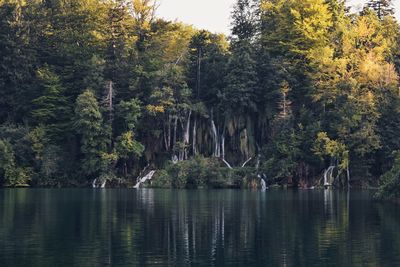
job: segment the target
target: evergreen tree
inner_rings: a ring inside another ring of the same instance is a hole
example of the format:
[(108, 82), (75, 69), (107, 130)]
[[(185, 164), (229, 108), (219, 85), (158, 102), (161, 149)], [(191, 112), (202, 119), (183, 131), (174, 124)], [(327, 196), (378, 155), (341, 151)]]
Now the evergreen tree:
[[(103, 180), (121, 174), (126, 178), (133, 176), (148, 163), (155, 167), (164, 166), (168, 160), (186, 160), (193, 156), (216, 156), (229, 167), (243, 166), (262, 170), (271, 178), (301, 186), (310, 186), (318, 181), (325, 168), (333, 166), (345, 174), (348, 168), (354, 180), (368, 178), (374, 182), (395, 163), (394, 151), (399, 149), (398, 133), (400, 129), (398, 80), (400, 27), (393, 15), (392, 1), (368, 1), (368, 7), (360, 14), (350, 14), (344, 0), (237, 0), (232, 12), (232, 35), (229, 40), (223, 35), (195, 29), (191, 26), (155, 17), (156, 2), (151, 0), (67, 0), (0, 1), (0, 174), (3, 184), (12, 185), (24, 184), (54, 186), (74, 183), (75, 177), (92, 178), (101, 176)], [(387, 183), (389, 187), (397, 187), (395, 183)]]
[(69, 108), (67, 98), (64, 96), (65, 90), (62, 86), (59, 78), (56, 74), (52, 72), (48, 66), (45, 66), (37, 71), (37, 78), (40, 84), (40, 95), (32, 101), (33, 105), (32, 115), (37, 124), (46, 125), (46, 130), (49, 137), (55, 140), (59, 140), (63, 138), (63, 134), (67, 129), (69, 123), (72, 116), (72, 112)]
[(0, 122), (10, 121), (21, 122), (29, 111), (31, 107), (31, 102), (34, 95), (34, 84), (31, 83), (34, 81), (34, 65), (36, 60), (33, 41), (30, 34), (34, 23), (28, 20), (27, 8), (18, 2), (10, 1), (6, 1), (0, 4), (0, 96)]
[(83, 156), (82, 167), (83, 172), (91, 176), (99, 174), (103, 165), (101, 154), (106, 152), (106, 134), (103, 127), (103, 120), (99, 105), (92, 91), (87, 90), (77, 98), (75, 108), (75, 119), (74, 126), (77, 132), (80, 136), (81, 148), (81, 152)]
[(382, 19), (387, 16), (393, 16), (394, 14), (394, 10), (392, 2), (392, 0), (370, 0), (367, 2), (367, 6), (375, 11), (379, 19)]

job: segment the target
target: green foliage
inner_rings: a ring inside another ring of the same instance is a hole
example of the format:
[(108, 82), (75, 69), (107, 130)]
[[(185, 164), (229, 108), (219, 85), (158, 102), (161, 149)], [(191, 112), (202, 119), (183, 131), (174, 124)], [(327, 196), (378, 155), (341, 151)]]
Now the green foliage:
[(345, 145), (335, 140), (330, 139), (325, 132), (319, 132), (317, 138), (315, 142), (314, 149), (315, 154), (323, 158), (326, 156), (330, 157), (331, 160), (335, 161), (339, 161), (339, 166), (343, 171), (349, 167), (349, 151), (347, 150)]
[(397, 200), (400, 198), (400, 153), (398, 152), (397, 151), (394, 164), (391, 170), (384, 174), (381, 178), (383, 184), (381, 186), (377, 194), (376, 193), (376, 197), (380, 199)]
[(29, 18), (27, 8), (22, 8), (19, 3), (7, 1), (0, 3), (0, 56), (1, 60), (0, 65), (0, 123), (4, 123), (7, 119), (16, 122), (21, 122), (29, 112), (34, 94), (34, 88), (31, 87), (34, 80), (34, 67), (36, 63), (36, 57), (33, 49), (35, 36), (29, 35), (34, 27)]
[(2, 139), (0, 142), (0, 169), (2, 173), (1, 176), (6, 183), (9, 179), (8, 175), (12, 170), (15, 166), (15, 163), (14, 152), (11, 145), (8, 141)]
[(279, 181), (280, 180), (289, 177), (293, 177), (295, 174), (296, 167), (299, 159), (300, 153), (299, 147), (300, 143), (299, 137), (291, 126), (290, 121), (277, 121), (277, 132), (274, 137), (274, 141), (264, 148), (263, 155), (267, 156), (263, 161), (261, 168), (262, 170), (267, 176), (270, 179)]
[[(80, 183), (85, 184), (100, 176), (106, 179), (122, 175), (126, 180), (134, 177), (148, 164), (153, 168), (164, 166), (169, 159), (190, 159), (170, 166), (159, 174), (159, 186), (188, 187), (244, 187), (251, 183), (251, 177), (264, 173), (274, 181), (292, 180), (294, 184), (316, 181), (329, 162), (351, 171), (354, 181), (368, 176), (372, 182), (390, 169), (394, 160), (393, 151), (400, 149), (398, 134), (400, 128), (398, 80), (400, 36), (399, 24), (392, 15), (391, 1), (370, 1), (360, 14), (348, 14), (345, 2), (340, 0), (237, 0), (232, 11), (232, 38), (154, 17), (155, 2), (150, 0), (120, 1), (78, 0), (53, 0), (49, 1), (0, 1), (0, 137), (4, 159), (1, 168), (2, 183), (10, 186), (24, 184), (54, 186)], [(240, 166), (251, 157), (246, 168), (225, 169), (217, 161), (205, 159), (213, 155), (227, 160), (232, 166)], [(102, 99), (105, 90), (109, 90), (112, 84), (112, 94)]]
[(59, 139), (64, 131), (66, 130), (69, 120), (72, 114), (71, 110), (69, 108), (67, 99), (63, 95), (64, 91), (59, 78), (56, 74), (52, 72), (48, 66), (45, 66), (37, 71), (37, 77), (40, 84), (40, 96), (36, 98), (32, 101), (33, 105), (32, 115), (38, 124), (46, 125), (47, 134), (50, 138)]
[(190, 160), (168, 165), (164, 170), (157, 174), (152, 185), (153, 187), (180, 188), (242, 188), (246, 176), (249, 172), (247, 168), (242, 170), (238, 169), (233, 170), (222, 166), (218, 162), (212, 159), (206, 159), (202, 157), (196, 157)]
[(126, 132), (117, 138), (116, 149), (118, 156), (124, 159), (128, 159), (132, 154), (135, 157), (139, 157), (143, 154), (144, 149), (143, 145), (136, 141), (132, 132)]
[(259, 83), (258, 82), (258, 77), (256, 69), (256, 62), (254, 59), (254, 54), (252, 46), (247, 41), (240, 41), (233, 46), (233, 54), (229, 63), (228, 69), (228, 73), (226, 77), (226, 86), (223, 92), (221, 92), (220, 96), (223, 108), (226, 112), (239, 114), (243, 112), (253, 112), (257, 111), (257, 104), (258, 100), (257, 95)]
[(141, 104), (140, 100), (136, 99), (133, 99), (129, 101), (122, 101), (118, 104), (117, 108), (117, 112), (118, 116), (122, 118), (125, 122), (126, 128), (128, 130), (133, 130), (136, 126), (141, 115)]
[(87, 90), (77, 98), (75, 109), (75, 119), (74, 126), (77, 133), (81, 135), (81, 151), (83, 155), (82, 165), (83, 171), (89, 175), (97, 175), (101, 169), (102, 163), (102, 159), (101, 154), (106, 151), (106, 145), (105, 134), (103, 124), (103, 120), (97, 100), (91, 90)]
[(27, 168), (20, 167), (16, 165), (14, 151), (11, 144), (6, 140), (0, 138), (0, 177), (4, 185), (9, 186), (21, 186), (25, 185), (29, 182), (30, 178), (30, 170)]

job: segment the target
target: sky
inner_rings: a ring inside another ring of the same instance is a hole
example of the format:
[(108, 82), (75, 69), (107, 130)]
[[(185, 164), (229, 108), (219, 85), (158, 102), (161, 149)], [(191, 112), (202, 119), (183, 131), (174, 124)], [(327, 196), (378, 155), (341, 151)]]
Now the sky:
[[(230, 13), (235, 2), (235, 0), (158, 0), (159, 6), (157, 13), (159, 16), (168, 20), (175, 20), (190, 24), (200, 29), (206, 29), (215, 32), (229, 34), (230, 24)], [(350, 0), (348, 1), (356, 10), (361, 8), (365, 0)], [(400, 0), (393, 0), (393, 2), (397, 12), (396, 16), (400, 21)]]

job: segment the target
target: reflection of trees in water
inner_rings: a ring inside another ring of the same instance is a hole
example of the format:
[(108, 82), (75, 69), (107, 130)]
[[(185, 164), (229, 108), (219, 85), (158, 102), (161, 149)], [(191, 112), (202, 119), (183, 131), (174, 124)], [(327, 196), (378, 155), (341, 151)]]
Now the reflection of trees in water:
[[(399, 258), (400, 236), (398, 231), (399, 217), (395, 208), (370, 202), (359, 192), (350, 195), (336, 191), (293, 192), (287, 191), (254, 192), (250, 191), (215, 191), (109, 190), (13, 191), (0, 192), (0, 241), (13, 249), (30, 252), (19, 256), (18, 260), (23, 263), (40, 266), (44, 258), (49, 265), (65, 264), (85, 266), (102, 265), (140, 265), (149, 264), (174, 265), (201, 264), (206, 265), (239, 264), (282, 266), (315, 266), (335, 264), (343, 266), (367, 264), (381, 266), (387, 264), (390, 259)], [(0, 252), (0, 262), (11, 264), (13, 259)], [(385, 259), (385, 253), (391, 253), (389, 259)]]

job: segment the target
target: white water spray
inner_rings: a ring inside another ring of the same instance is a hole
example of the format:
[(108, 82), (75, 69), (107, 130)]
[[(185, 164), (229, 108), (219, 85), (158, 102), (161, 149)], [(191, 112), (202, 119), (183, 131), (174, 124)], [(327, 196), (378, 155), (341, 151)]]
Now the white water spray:
[(224, 162), (229, 169), (233, 169), (231, 165), (223, 158), (221, 160)]
[(249, 159), (245, 161), (242, 165), (242, 168), (244, 168), (247, 164), (248, 163), (252, 160), (252, 157), (249, 158)]
[(213, 153), (215, 157), (220, 157), (220, 146), (218, 138), (218, 132), (215, 123), (213, 119), (211, 119), (211, 127), (213, 135), (214, 143), (214, 151)]
[(324, 176), (324, 186), (328, 187), (332, 185), (334, 181), (333, 172), (336, 167), (335, 166), (331, 166), (325, 171)]
[(150, 171), (147, 175), (140, 179), (137, 183), (133, 188), (138, 189), (139, 189), (141, 184), (145, 183), (147, 181), (152, 179), (155, 173), (155, 171)]
[(172, 162), (173, 164), (177, 164), (179, 161), (178, 157), (175, 155), (173, 155), (172, 158)]
[(261, 189), (262, 191), (266, 191), (267, 189), (266, 183), (265, 180), (260, 176), (262, 175), (258, 175), (258, 177), (260, 180), (261, 185)]
[(92, 188), (96, 188), (97, 178), (93, 180), (92, 184)]

